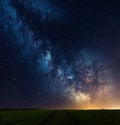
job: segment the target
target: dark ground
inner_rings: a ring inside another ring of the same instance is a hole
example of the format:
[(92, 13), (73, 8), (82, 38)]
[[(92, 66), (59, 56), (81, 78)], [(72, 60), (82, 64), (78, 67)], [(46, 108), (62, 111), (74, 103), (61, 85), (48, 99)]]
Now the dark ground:
[(120, 125), (120, 110), (38, 110), (34, 109), (36, 110), (0, 110), (0, 125)]

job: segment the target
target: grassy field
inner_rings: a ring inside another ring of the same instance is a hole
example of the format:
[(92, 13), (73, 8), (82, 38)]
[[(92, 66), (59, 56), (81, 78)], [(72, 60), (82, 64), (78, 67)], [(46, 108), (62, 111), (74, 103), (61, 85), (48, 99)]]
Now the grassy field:
[(1, 110), (0, 113), (0, 125), (120, 125), (120, 111), (118, 110)]

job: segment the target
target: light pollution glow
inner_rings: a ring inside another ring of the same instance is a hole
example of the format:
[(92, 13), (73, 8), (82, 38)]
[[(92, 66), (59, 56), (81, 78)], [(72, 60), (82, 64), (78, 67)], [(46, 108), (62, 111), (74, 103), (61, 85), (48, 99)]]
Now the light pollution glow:
[(90, 109), (97, 109), (95, 110), (100, 109), (120, 109), (120, 101), (118, 96), (114, 94), (116, 89), (115, 87), (109, 84), (105, 85), (103, 85), (98, 88), (95, 92), (94, 95), (90, 95), (90, 94), (78, 91), (77, 93), (74, 88), (75, 87), (72, 87), (66, 90), (68, 92), (69, 92), (70, 99), (74, 102), (72, 103), (75, 103), (75, 106), (74, 104), (73, 109), (85, 109), (83, 110), (87, 109), (85, 110)]

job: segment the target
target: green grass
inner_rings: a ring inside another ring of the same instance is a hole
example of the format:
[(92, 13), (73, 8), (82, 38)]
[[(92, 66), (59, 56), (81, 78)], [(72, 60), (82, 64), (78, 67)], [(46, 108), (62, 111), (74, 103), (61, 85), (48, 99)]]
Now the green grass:
[(85, 110), (85, 111), (83, 110), (81, 111), (68, 111), (72, 114), (71, 115), (75, 116), (75, 117), (79, 122), (80, 123), (82, 124), (80, 125), (120, 125), (120, 111), (118, 110)]
[(120, 125), (120, 111), (118, 110), (2, 110), (4, 111), (0, 111), (0, 125)]

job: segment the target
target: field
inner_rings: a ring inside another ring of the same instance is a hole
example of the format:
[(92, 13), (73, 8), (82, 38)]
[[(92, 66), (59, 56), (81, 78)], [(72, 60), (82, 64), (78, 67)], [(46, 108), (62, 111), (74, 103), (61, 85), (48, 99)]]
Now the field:
[(120, 125), (120, 110), (0, 110), (0, 125)]

